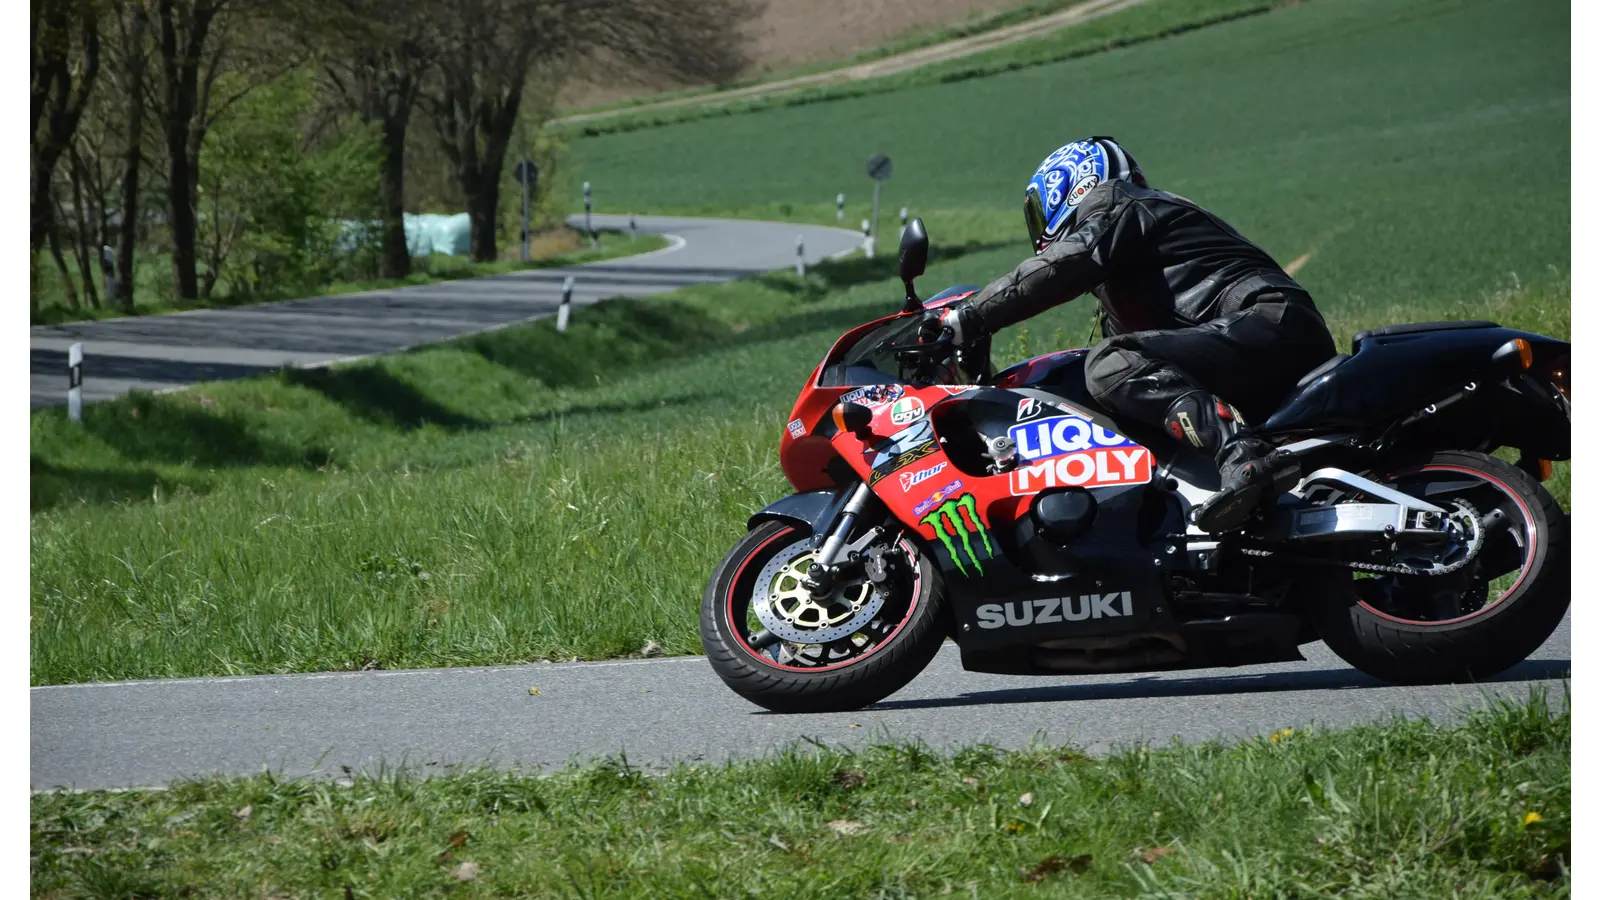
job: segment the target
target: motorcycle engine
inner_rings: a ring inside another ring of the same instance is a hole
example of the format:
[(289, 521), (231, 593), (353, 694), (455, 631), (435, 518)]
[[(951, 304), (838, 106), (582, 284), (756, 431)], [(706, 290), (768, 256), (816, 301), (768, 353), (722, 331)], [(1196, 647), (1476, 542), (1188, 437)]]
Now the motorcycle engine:
[(1093, 522), (1098, 504), (1092, 493), (1082, 488), (1062, 488), (1041, 493), (1031, 508), (1030, 512), (1039, 533), (1052, 542), (1062, 544), (1087, 532)]

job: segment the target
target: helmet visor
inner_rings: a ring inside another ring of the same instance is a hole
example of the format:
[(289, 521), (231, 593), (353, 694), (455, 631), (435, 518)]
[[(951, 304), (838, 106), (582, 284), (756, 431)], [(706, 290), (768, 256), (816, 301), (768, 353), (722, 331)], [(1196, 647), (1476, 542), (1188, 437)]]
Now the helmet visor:
[(1042, 199), (1037, 185), (1031, 184), (1025, 190), (1024, 213), (1030, 239), (1034, 250), (1037, 254), (1043, 249), (1046, 226), (1046, 221)]

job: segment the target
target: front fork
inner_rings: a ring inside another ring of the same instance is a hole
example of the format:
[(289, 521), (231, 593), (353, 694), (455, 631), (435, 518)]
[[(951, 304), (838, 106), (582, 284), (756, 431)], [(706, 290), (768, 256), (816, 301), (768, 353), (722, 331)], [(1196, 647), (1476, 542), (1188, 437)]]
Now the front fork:
[(864, 556), (864, 551), (883, 535), (884, 529), (879, 526), (872, 527), (854, 541), (848, 540), (851, 532), (873, 498), (870, 487), (864, 482), (858, 482), (845, 503), (831, 523), (825, 523), (819, 533), (823, 538), (822, 547), (802, 583), (814, 599), (821, 600), (831, 595), (841, 579), (858, 578), (867, 571), (868, 561)]

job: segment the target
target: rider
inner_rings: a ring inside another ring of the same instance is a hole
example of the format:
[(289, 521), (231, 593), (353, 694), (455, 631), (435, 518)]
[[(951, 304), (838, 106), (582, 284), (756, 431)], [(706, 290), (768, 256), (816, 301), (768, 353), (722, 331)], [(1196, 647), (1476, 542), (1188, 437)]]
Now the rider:
[(957, 346), (970, 345), (999, 330), (1092, 290), (1107, 337), (1089, 352), (1084, 366), (1088, 392), (1110, 412), (1166, 430), (1216, 460), (1222, 489), (1196, 512), (1194, 522), (1209, 533), (1238, 528), (1269, 495), (1265, 489), (1284, 474), (1271, 456), (1271, 446), (1252, 434), (1246, 423), (1268, 417), (1300, 377), (1336, 353), (1333, 341), (1309, 294), (1266, 253), (1213, 214), (1184, 197), (1150, 188), (1136, 161), (1111, 137), (1093, 137), (1063, 145), (1042, 162), (1025, 190), (1024, 212), (1035, 255), (963, 302), (930, 314), (922, 329), (923, 340), (934, 340), (946, 327)]

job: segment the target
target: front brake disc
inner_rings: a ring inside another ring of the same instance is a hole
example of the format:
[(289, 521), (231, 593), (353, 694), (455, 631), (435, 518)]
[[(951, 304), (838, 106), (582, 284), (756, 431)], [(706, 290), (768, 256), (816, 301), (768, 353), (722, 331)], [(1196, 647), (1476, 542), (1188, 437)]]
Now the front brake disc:
[(816, 551), (802, 541), (781, 550), (762, 569), (757, 579), (751, 606), (762, 625), (783, 641), (802, 644), (825, 644), (849, 636), (871, 622), (884, 605), (885, 595), (869, 583), (837, 586), (831, 594), (819, 603), (804, 586), (804, 578), (816, 556)]

